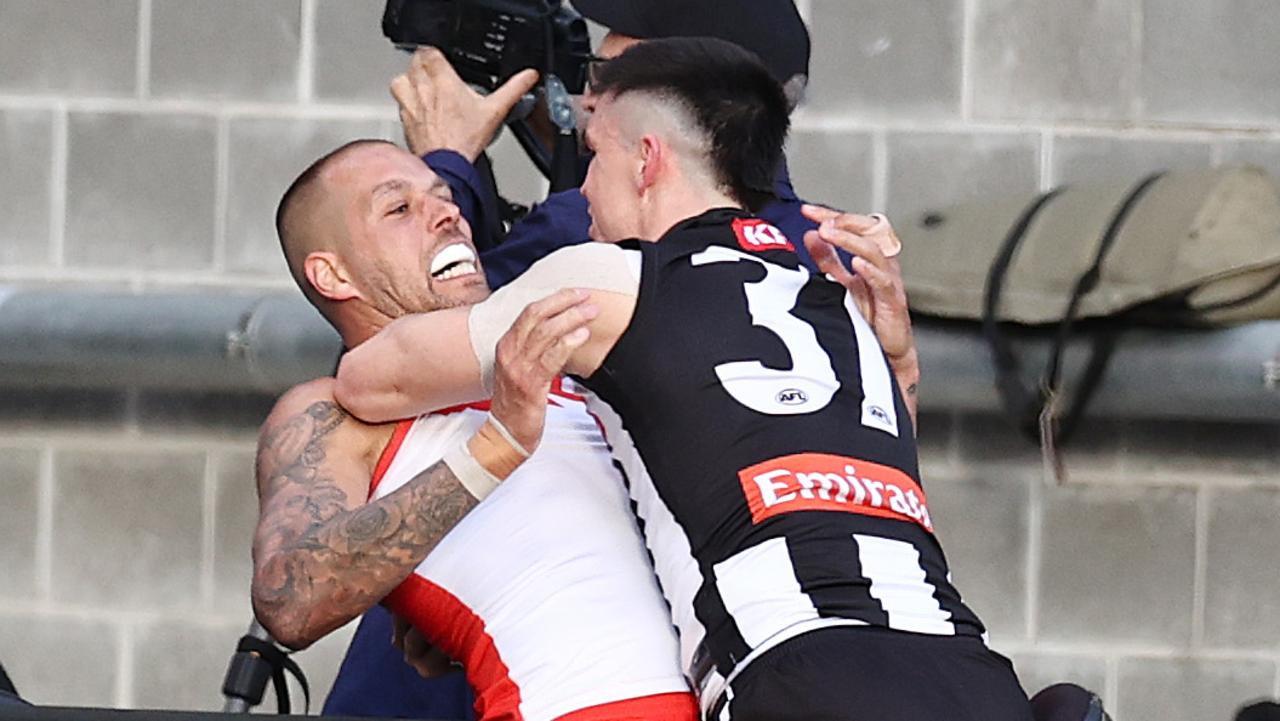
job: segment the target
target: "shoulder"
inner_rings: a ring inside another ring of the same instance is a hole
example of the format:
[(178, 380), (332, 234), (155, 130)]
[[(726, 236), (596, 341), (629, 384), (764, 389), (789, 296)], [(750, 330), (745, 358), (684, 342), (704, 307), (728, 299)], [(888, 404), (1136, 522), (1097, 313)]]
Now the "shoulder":
[(279, 397), (263, 425), (264, 433), (270, 426), (303, 413), (313, 417), (325, 417), (335, 415), (342, 415), (346, 413), (336, 401), (334, 395), (334, 378), (320, 378), (294, 386)]
[(341, 451), (338, 455), (353, 459), (376, 457), (394, 429), (394, 424), (368, 424), (352, 416), (334, 398), (334, 379), (326, 377), (313, 380), (295, 386), (280, 396), (261, 428), (259, 436), (259, 452), (272, 454), (292, 450), (300, 452), (306, 446)]
[(575, 287), (630, 293), (634, 293), (638, 282), (640, 265), (638, 251), (625, 249), (616, 244), (596, 242), (591, 242), (558, 249), (535, 263), (517, 282), (530, 286), (548, 289)]
[(561, 265), (568, 265), (585, 262), (614, 262), (635, 252), (634, 247), (630, 242), (618, 243), (594, 242), (595, 241), (566, 247), (558, 249), (539, 262), (548, 261), (553, 261)]

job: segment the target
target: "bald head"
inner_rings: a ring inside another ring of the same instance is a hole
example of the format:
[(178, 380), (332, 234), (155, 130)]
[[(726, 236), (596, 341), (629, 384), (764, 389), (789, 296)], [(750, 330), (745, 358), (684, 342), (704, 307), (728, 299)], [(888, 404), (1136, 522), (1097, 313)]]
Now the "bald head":
[(372, 146), (397, 146), (385, 140), (362, 139), (347, 143), (318, 159), (299, 175), (285, 192), (278, 206), (275, 220), (278, 237), (291, 275), (308, 300), (328, 317), (327, 300), (319, 295), (305, 275), (304, 262), (308, 255), (316, 251), (339, 251), (346, 242), (346, 229), (343, 220), (341, 203), (336, 201), (326, 179), (326, 172), (355, 151)]
[(317, 160), (288, 188), (277, 209), (276, 226), (291, 275), (307, 298), (343, 336), (349, 347), (359, 343), (398, 316), (477, 302), (489, 294), (469, 232), (447, 184), (412, 153), (384, 140), (363, 140), (349, 143)]

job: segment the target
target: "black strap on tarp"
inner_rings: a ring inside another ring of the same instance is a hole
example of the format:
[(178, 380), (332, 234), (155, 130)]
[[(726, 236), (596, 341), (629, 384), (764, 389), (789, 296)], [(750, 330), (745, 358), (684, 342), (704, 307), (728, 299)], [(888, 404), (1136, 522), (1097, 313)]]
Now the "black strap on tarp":
[(1103, 376), (1116, 344), (1121, 323), (1103, 321), (1092, 324), (1092, 346), (1088, 362), (1077, 381), (1070, 403), (1065, 409), (1060, 409), (1062, 356), (1076, 326), (1079, 305), (1084, 296), (1096, 288), (1101, 278), (1102, 265), (1136, 204), (1165, 173), (1161, 172), (1146, 177), (1131, 189), (1110, 219), (1091, 265), (1076, 281), (1063, 316), (1056, 328), (1048, 362), (1035, 392), (1025, 386), (1020, 373), (1020, 364), (998, 315), (1005, 277), (1020, 244), (1037, 216), (1064, 188), (1059, 188), (1042, 195), (1026, 209), (1007, 235), (989, 270), (984, 291), (983, 333), (991, 349), (996, 375), (996, 385), (1004, 406), (1018, 427), (1030, 438), (1040, 444), (1048, 456), (1056, 461), (1055, 445), (1066, 441), (1075, 430)]

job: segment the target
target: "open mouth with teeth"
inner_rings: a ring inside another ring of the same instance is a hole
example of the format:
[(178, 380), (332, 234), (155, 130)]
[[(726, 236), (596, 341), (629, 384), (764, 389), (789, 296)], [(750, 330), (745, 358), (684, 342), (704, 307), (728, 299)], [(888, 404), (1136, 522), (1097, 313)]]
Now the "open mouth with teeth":
[(456, 243), (447, 246), (439, 251), (432, 260), (430, 268), (430, 276), (436, 280), (448, 280), (477, 273), (476, 257), (474, 251), (466, 245), (461, 243)]

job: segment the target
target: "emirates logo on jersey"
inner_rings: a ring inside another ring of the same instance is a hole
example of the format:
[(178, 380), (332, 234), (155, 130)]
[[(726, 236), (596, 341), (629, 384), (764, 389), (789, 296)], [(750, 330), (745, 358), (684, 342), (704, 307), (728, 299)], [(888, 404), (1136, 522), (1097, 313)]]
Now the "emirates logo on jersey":
[(757, 219), (744, 219), (740, 218), (733, 221), (732, 226), (740, 246), (745, 250), (753, 252), (760, 252), (770, 250), (785, 250), (794, 252), (795, 248), (783, 233), (776, 227), (763, 220)]
[(784, 513), (814, 510), (848, 512), (913, 522), (932, 533), (933, 528), (925, 494), (917, 482), (899, 469), (849, 457), (816, 453), (800, 453), (771, 459), (739, 471), (739, 478), (755, 524)]

